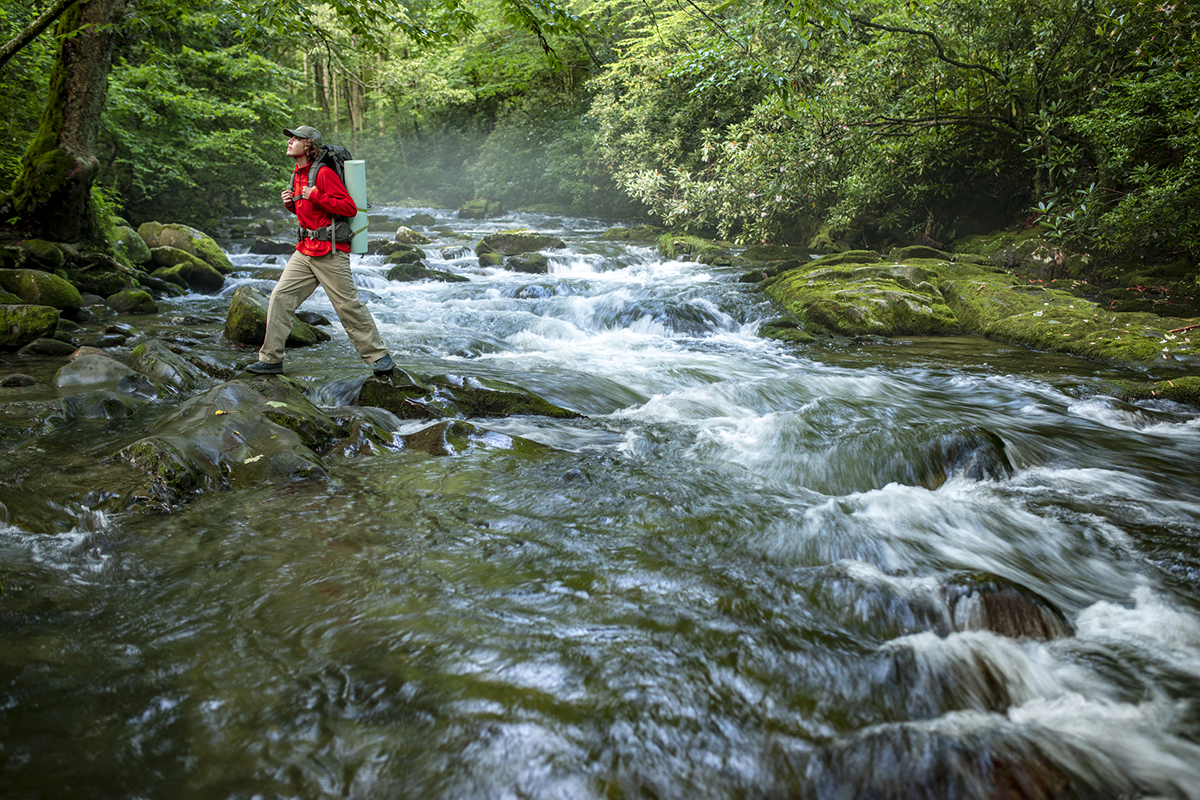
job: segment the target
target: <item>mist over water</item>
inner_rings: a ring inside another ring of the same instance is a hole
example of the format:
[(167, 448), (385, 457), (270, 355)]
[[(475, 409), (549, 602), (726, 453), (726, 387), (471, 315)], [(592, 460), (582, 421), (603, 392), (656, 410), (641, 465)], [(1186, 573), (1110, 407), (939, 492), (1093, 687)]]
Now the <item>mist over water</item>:
[[(428, 247), (430, 267), (469, 276), (469, 283), (389, 283), (382, 257), (355, 258), (355, 277), (399, 366), (415, 374), (505, 379), (586, 416), (573, 420), (521, 417), (475, 421), (488, 432), (448, 458), (403, 449), (328, 461), (331, 478), (205, 494), (172, 515), (111, 516), (46, 492), (47, 530), (1, 525), (0, 796), (549, 798), (1200, 797), (1200, 417), (1167, 404), (1129, 405), (1087, 390), (1115, 370), (970, 338), (796, 348), (757, 338), (757, 325), (778, 313), (733, 270), (662, 259), (652, 248), (596, 241), (607, 222), (532, 216), (465, 223), (433, 209), (383, 209), (399, 220), (423, 210), (454, 230)], [(547, 276), (481, 268), (471, 251), (444, 260), (441, 248), (472, 246), (484, 232), (526, 226), (566, 239)], [(321, 405), (342, 404), (365, 370), (335, 321), (332, 342), (288, 353), (287, 368)], [(237, 271), (221, 295), (178, 298), (166, 312), (223, 317), (233, 290), (247, 281), (268, 292), (276, 265), (229, 244)], [(43, 452), (3, 477), (11, 487), (50, 486), (34, 464), (71, 448), (102, 454), (114, 433), (90, 428), (39, 442)], [(1042, 635), (1007, 636), (975, 624), (983, 591), (1029, 603)], [(303, 308), (335, 316), (320, 290)]]

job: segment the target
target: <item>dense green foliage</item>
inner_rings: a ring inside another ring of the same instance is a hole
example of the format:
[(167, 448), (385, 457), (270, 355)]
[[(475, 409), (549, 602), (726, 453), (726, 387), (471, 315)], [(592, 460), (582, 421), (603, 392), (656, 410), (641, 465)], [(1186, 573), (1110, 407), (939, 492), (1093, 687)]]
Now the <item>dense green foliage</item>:
[[(868, 246), (915, 242), (934, 244), (1009, 224), (1039, 222), (1051, 236), (1091, 251), (1194, 260), (1200, 255), (1200, 139), (1199, 12), (1190, 5), (1121, 0), (725, 0), (578, 0), (573, 8), (518, 0), (458, 0), (372, 4), (363, 18), (344, 0), (321, 6), (292, 0), (145, 1), (122, 35), (104, 122), (102, 183), (135, 219), (162, 217), (197, 223), (275, 203), (277, 182), (288, 173), (278, 129), (287, 124), (312, 123), (369, 161), (372, 202), (451, 206), (480, 196), (510, 207), (547, 206), (594, 214), (631, 215), (645, 209), (669, 224), (752, 241), (807, 241), (816, 234)], [(38, 111), (37, 94), (51, 48), (41, 42), (28, 48), (0, 74), (12, 102), (4, 119), (13, 147), (0, 166), (10, 180), (20, 145)], [(26, 21), (10, 10), (0, 20), (10, 34)]]

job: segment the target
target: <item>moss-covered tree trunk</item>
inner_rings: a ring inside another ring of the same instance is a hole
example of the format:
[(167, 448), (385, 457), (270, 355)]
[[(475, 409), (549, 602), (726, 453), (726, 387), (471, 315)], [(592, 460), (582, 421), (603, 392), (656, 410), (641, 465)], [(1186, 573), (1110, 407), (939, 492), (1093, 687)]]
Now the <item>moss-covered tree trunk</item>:
[(89, 194), (100, 164), (93, 153), (105, 103), (115, 26), (124, 10), (126, 0), (83, 0), (65, 12), (58, 24), (59, 49), (49, 83), (48, 97), (36, 137), (23, 155), (20, 173), (13, 184), (12, 201), (23, 231), (51, 241), (80, 242), (92, 232), (95, 223)]

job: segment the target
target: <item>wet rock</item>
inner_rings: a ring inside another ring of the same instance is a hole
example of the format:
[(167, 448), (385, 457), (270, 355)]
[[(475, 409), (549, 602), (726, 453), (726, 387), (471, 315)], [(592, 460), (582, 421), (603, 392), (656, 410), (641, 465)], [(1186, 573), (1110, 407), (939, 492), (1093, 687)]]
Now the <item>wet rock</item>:
[(604, 241), (652, 241), (664, 232), (662, 228), (650, 225), (640, 225), (632, 227), (615, 227), (607, 229), (598, 237)]
[(394, 237), (397, 242), (406, 244), (415, 245), (429, 244), (433, 241), (428, 237), (405, 226), (400, 226), (396, 232)]
[[(256, 347), (260, 347), (265, 336), (268, 298), (248, 283), (237, 289), (232, 296), (224, 328), (225, 335), (231, 341)], [(331, 339), (329, 334), (298, 319), (293, 319), (293, 324), (286, 342), (287, 347), (309, 346)]]
[(75, 344), (63, 342), (53, 338), (40, 338), (28, 344), (19, 351), (19, 355), (28, 356), (70, 356), (76, 349)]
[(147, 399), (116, 391), (101, 390), (68, 396), (57, 401), (61, 413), (57, 420), (49, 421), (67, 424), (82, 420), (121, 420), (131, 416), (147, 403)]
[(549, 274), (550, 266), (547, 257), (539, 253), (526, 253), (521, 255), (506, 257), (503, 264), (504, 268), (516, 272), (528, 274)]
[(493, 432), (460, 420), (445, 420), (411, 434), (401, 436), (405, 449), (416, 450), (435, 456), (449, 456), (481, 447), (486, 447), (523, 452), (541, 452), (547, 450), (546, 446), (527, 440)]
[(126, 226), (119, 226), (114, 229), (111, 239), (114, 248), (118, 254), (123, 254), (130, 263), (141, 266), (148, 265), (151, 261), (151, 252), (144, 239), (135, 231), (131, 228)]
[(0, 387), (9, 388), (14, 388), (27, 387), (37, 385), (36, 379), (28, 375), (20, 373), (14, 373), (0, 377)]
[(535, 252), (547, 249), (561, 249), (566, 246), (562, 239), (530, 230), (529, 229), (501, 231), (484, 236), (475, 248), (475, 254), (479, 256), (490, 253), (498, 253), (509, 256)]
[(331, 326), (331, 322), (328, 318), (318, 312), (301, 311), (296, 313), (296, 318), (299, 319), (309, 325), (316, 326)]
[(0, 287), (21, 298), (24, 303), (52, 307), (68, 317), (73, 317), (83, 305), (83, 299), (78, 289), (59, 276), (51, 273), (27, 269), (0, 270)]
[(514, 385), (500, 381), (458, 376), (437, 376), (421, 380), (400, 368), (389, 375), (369, 378), (360, 389), (356, 404), (386, 409), (402, 419), (499, 417), (519, 415), (536, 415), (565, 419), (581, 417), (578, 413), (555, 405)]
[(910, 723), (875, 726), (820, 749), (807, 769), (804, 796), (818, 800), (850, 798), (900, 799), (917, 798), (957, 798), (961, 800), (1107, 800), (1133, 796), (1134, 787), (1107, 767), (1097, 756), (1062, 740), (1061, 734), (1009, 723), (1000, 715), (973, 715), (960, 719), (953, 718), (932, 723)]
[(18, 243), (17, 247), (19, 264), (28, 268), (41, 271), (52, 272), (64, 268), (66, 261), (65, 253), (59, 247), (48, 241), (37, 239), (27, 239)]
[(976, 481), (999, 480), (1012, 476), (1012, 466), (1003, 440), (993, 432), (981, 427), (974, 426), (958, 431), (951, 431), (936, 436), (919, 447), (916, 452), (900, 454), (892, 459), (891, 469), (883, 468), (881, 474), (888, 475), (891, 480), (936, 490), (953, 476)]
[(443, 271), (429, 269), (423, 263), (402, 263), (389, 270), (386, 276), (389, 281), (408, 282), (423, 280), (429, 280), (445, 282), (463, 282), (470, 281), (467, 277)]
[(140, 344), (130, 353), (129, 362), (130, 366), (159, 384), (180, 392), (193, 390), (209, 383), (209, 375), (186, 360), (161, 341), (151, 339)]
[(159, 391), (148, 378), (115, 359), (102, 355), (79, 355), (57, 371), (51, 383), (64, 394), (73, 394), (93, 391), (108, 390), (152, 400), (159, 395)]
[(480, 266), (485, 268), (492, 267), (500, 267), (504, 265), (506, 258), (502, 253), (485, 253), (478, 256), (478, 261)]
[(410, 226), (430, 227), (436, 224), (436, 218), (431, 215), (423, 213), (418, 213), (409, 217), (404, 223), (406, 226)]
[(185, 225), (174, 223), (165, 225), (157, 222), (147, 222), (138, 227), (138, 233), (153, 253), (155, 248), (168, 247), (179, 249), (199, 258), (214, 268), (224, 276), (233, 272), (232, 264), (216, 242), (208, 235), (198, 230)]
[(121, 291), (106, 298), (106, 304), (119, 314), (156, 314), (159, 309), (152, 296), (146, 291), (139, 289)]
[[(426, 255), (423, 249), (415, 244), (411, 244), (395, 241), (389, 241), (379, 245), (376, 250), (376, 254), (383, 255), (390, 257), (401, 253), (409, 253), (416, 257), (416, 260), (424, 259)], [(409, 257), (410, 261), (414, 259)]]
[(38, 339), (49, 336), (56, 328), (59, 320), (59, 311), (55, 308), (43, 305), (27, 304), (18, 305), (0, 305), (0, 348), (11, 349), (20, 348)]
[(959, 576), (945, 587), (945, 598), (955, 630), (962, 631), (986, 630), (1012, 638), (1030, 638), (1042, 641), (1070, 637), (1074, 632), (1072, 626), (1062, 613), (1047, 600), (1026, 588), (992, 575), (981, 574)]
[(411, 251), (400, 251), (392, 253), (388, 257), (386, 263), (397, 265), (408, 265), (420, 263), (424, 260), (424, 254)]
[(171, 317), (171, 324), (188, 328), (205, 325), (209, 325), (217, 323), (218, 319), (189, 315)]
[[(297, 478), (324, 478), (327, 474), (323, 461), (312, 448), (341, 433), (340, 427), (308, 402), (300, 388), (283, 378), (231, 381), (189, 400), (153, 426), (149, 436), (120, 450), (118, 457), (146, 473), (148, 482), (138, 491), (148, 499), (168, 507), (195, 494), (212, 489)], [(287, 425), (296, 424), (305, 431), (302, 435)]]
[(451, 246), (441, 248), (440, 255), (443, 260), (450, 261), (468, 256), (472, 252), (469, 248), (462, 246)]
[(98, 349), (108, 349), (123, 346), (126, 341), (126, 337), (114, 334), (104, 334), (98, 336), (92, 337), (85, 340), (85, 344), (90, 347)]
[(200, 258), (186, 251), (172, 247), (158, 247), (151, 250), (153, 262), (160, 267), (152, 273), (152, 277), (179, 285), (199, 293), (212, 294), (217, 293), (224, 286), (224, 274)]
[(458, 219), (473, 219), (477, 220), (484, 219), (490, 216), (496, 216), (503, 213), (504, 209), (501, 203), (484, 199), (474, 199), (462, 205), (457, 212)]
[(290, 255), (295, 249), (295, 244), (292, 242), (283, 242), (263, 237), (256, 237), (250, 248), (249, 252), (253, 254), (262, 255)]
[(954, 261), (956, 256), (945, 251), (922, 245), (915, 245), (893, 249), (888, 254), (888, 258), (897, 262), (901, 262), (913, 259), (937, 259), (947, 261)]

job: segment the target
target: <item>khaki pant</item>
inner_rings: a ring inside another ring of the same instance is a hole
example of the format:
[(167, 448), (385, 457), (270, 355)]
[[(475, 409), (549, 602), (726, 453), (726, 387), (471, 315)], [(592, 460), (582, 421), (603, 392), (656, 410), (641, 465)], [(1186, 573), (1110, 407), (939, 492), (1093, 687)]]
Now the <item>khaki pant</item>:
[(291, 256), (272, 292), (268, 307), (265, 339), (258, 353), (260, 362), (282, 363), (287, 338), (290, 333), (296, 310), (316, 289), (319, 285), (325, 289), (351, 342), (364, 361), (371, 363), (388, 354), (371, 314), (359, 297), (350, 271), (349, 254), (338, 251), (319, 257), (308, 256), (296, 251)]

